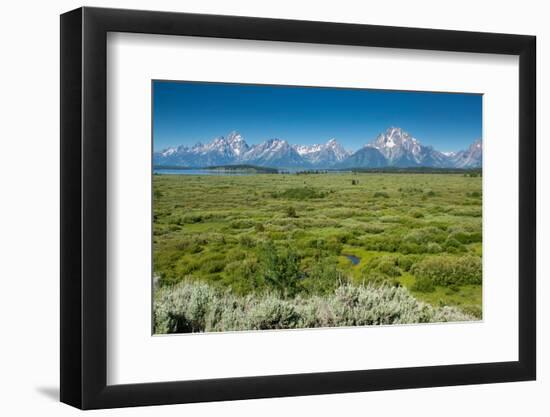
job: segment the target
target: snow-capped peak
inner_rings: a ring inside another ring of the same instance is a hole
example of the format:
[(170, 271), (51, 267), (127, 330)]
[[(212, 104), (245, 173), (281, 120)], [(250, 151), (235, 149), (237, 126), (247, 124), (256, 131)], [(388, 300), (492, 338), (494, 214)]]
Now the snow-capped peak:
[(232, 132), (226, 137), (221, 136), (217, 137), (207, 144), (203, 144), (199, 142), (192, 147), (192, 152), (202, 154), (208, 154), (214, 152), (229, 157), (238, 156), (244, 153), (250, 148), (242, 136), (237, 132)]
[(389, 165), (404, 166), (416, 166), (426, 164), (433, 166), (444, 166), (446, 163), (446, 156), (430, 147), (422, 145), (419, 140), (413, 137), (406, 131), (398, 127), (390, 127), (384, 132), (379, 134), (374, 141), (367, 145), (377, 149), (386, 159)]
[(160, 154), (164, 157), (169, 157), (176, 154), (189, 151), (188, 147), (184, 145), (178, 145), (180, 146), (175, 146), (167, 148), (161, 151)]
[(167, 157), (176, 153), (177, 151), (177, 147), (171, 147), (162, 151), (161, 154), (163, 157)]
[(410, 135), (409, 133), (398, 127), (389, 127), (384, 133), (380, 133), (374, 141), (369, 145), (381, 151), (386, 157), (391, 159), (392, 155), (405, 151), (414, 155), (415, 155), (421, 152), (423, 148), (419, 141)]
[(228, 142), (239, 141), (243, 141), (243, 137), (242, 136), (239, 132), (235, 131), (231, 131), (227, 136), (227, 140)]
[(447, 157), (454, 157), (452, 156), (456, 155), (456, 152), (455, 151), (442, 151), (441, 153)]
[(233, 153), (237, 156), (244, 154), (249, 148), (248, 144), (245, 141), (241, 134), (233, 130), (227, 137), (226, 141), (227, 141)]
[(296, 151), (296, 152), (310, 163), (314, 165), (322, 163), (334, 164), (341, 161), (350, 155), (338, 142), (334, 137), (324, 144), (302, 145), (294, 145), (293, 147)]
[(469, 149), (456, 152), (452, 157), (454, 166), (461, 168), (466, 167), (482, 167), (482, 143), (480, 138), (471, 144), (468, 148)]
[(294, 148), (300, 155), (305, 155), (313, 153), (318, 152), (322, 149), (323, 145), (317, 144), (313, 144), (315, 145), (295, 145)]
[(287, 168), (299, 167), (310, 168), (327, 168), (347, 166), (351, 167), (374, 166), (386, 166), (409, 167), (415, 166), (446, 167), (479, 167), (482, 163), (482, 143), (480, 139), (472, 143), (466, 150), (454, 152), (440, 152), (429, 146), (425, 146), (400, 127), (390, 127), (361, 149), (354, 153), (346, 151), (336, 139), (332, 138), (327, 141), (311, 145), (294, 145), (283, 139), (270, 139), (252, 146), (248, 145), (241, 134), (235, 131), (231, 132), (226, 136), (219, 136), (204, 144), (199, 142), (191, 147), (183, 145), (169, 147), (159, 152), (155, 152), (153, 158), (155, 164), (197, 167), (248, 163), (256, 165)]

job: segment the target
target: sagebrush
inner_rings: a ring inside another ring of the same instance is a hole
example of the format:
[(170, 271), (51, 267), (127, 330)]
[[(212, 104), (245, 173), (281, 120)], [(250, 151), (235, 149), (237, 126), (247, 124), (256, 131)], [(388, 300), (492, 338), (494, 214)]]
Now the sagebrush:
[(426, 303), (418, 301), (404, 287), (386, 286), (356, 286), (345, 284), (338, 287), (330, 294), (324, 296), (296, 297), (292, 299), (285, 299), (274, 293), (252, 294), (245, 296), (239, 296), (227, 291), (220, 291), (205, 283), (185, 280), (177, 284), (157, 290), (154, 301), (154, 325), (156, 334), (173, 333), (208, 332), (252, 330), (285, 329), (423, 323), (476, 320), (474, 316), (468, 315), (453, 307), (433, 307)]

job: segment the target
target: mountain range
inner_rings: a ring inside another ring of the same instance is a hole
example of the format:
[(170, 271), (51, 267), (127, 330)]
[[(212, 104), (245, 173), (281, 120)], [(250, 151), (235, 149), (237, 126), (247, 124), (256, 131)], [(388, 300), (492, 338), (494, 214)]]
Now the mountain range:
[(206, 144), (198, 143), (192, 147), (182, 146), (171, 147), (153, 154), (153, 165), (158, 166), (174, 166), (194, 168), (225, 165), (246, 164), (276, 168), (299, 169), (329, 169), (400, 167), (477, 168), (482, 166), (482, 143), (479, 138), (466, 149), (456, 152), (442, 152), (424, 144), (399, 127), (391, 127), (355, 152), (346, 151), (334, 138), (323, 144), (307, 145), (293, 145), (283, 139), (270, 139), (250, 147), (238, 132), (232, 132), (225, 137), (221, 136)]

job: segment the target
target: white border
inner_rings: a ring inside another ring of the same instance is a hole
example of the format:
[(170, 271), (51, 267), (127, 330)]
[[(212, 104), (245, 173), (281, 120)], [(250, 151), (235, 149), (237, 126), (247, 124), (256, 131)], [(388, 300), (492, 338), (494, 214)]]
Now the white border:
[[(518, 354), (518, 59), (514, 56), (399, 50), (288, 43), (111, 33), (108, 37), (108, 363), (107, 384), (136, 383), (262, 375), (518, 360)], [(250, 332), (151, 337), (151, 228), (150, 183), (151, 79), (193, 80), (295, 85), (374, 88), (483, 93), (484, 199), (483, 213), (484, 311), (483, 322), (471, 323), (302, 330), (296, 331)]]

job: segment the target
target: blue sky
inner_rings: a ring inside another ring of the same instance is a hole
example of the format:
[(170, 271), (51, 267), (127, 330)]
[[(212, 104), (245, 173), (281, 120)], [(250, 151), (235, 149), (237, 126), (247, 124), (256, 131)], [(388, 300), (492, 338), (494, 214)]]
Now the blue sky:
[(442, 151), (453, 151), (467, 148), (471, 143), (482, 136), (482, 96), (470, 94), (410, 92), (401, 91), (256, 85), (212, 83), (153, 81), (153, 138), (155, 151), (178, 145), (193, 145), (200, 141), (204, 143), (235, 130), (241, 133), (250, 145), (272, 138), (284, 139), (293, 144), (304, 144), (323, 143), (334, 137), (347, 149), (355, 150), (374, 139), (377, 135), (391, 126), (401, 127), (423, 143)]

